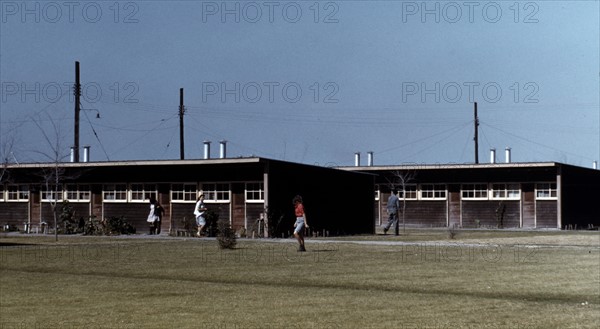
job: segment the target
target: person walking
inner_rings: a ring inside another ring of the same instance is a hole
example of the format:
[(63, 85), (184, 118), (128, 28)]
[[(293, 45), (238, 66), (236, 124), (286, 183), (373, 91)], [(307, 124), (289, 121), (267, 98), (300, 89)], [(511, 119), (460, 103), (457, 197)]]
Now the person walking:
[(194, 213), (198, 230), (197, 232), (197, 236), (200, 237), (202, 236), (202, 230), (206, 224), (206, 222), (205, 213), (207, 209), (204, 204), (204, 195), (201, 191), (201, 193), (199, 193), (195, 207)]
[(293, 198), (294, 207), (296, 219), (294, 226), (294, 235), (298, 241), (299, 245), (298, 252), (306, 252), (305, 246), (304, 239), (304, 227), (308, 228), (309, 227), (306, 219), (306, 215), (304, 209), (302, 197), (298, 195)]
[(154, 223), (154, 233), (158, 236), (161, 232), (161, 228), (162, 218), (164, 213), (164, 209), (156, 199), (155, 202), (155, 206), (154, 213), (156, 217), (157, 215), (157, 219)]
[(399, 199), (396, 194), (396, 190), (392, 189), (390, 197), (388, 198), (387, 207), (387, 211), (389, 216), (388, 221), (383, 228), (384, 234), (388, 234), (386, 233), (393, 224), (395, 228), (395, 234), (397, 235), (399, 234), (398, 221), (398, 212), (400, 208), (400, 204)]
[(153, 197), (149, 197), (150, 208), (150, 212), (147, 218), (147, 222), (149, 223), (150, 229), (150, 233), (148, 234), (152, 235), (156, 233), (156, 229), (157, 225), (160, 225), (160, 207), (158, 204), (157, 200)]

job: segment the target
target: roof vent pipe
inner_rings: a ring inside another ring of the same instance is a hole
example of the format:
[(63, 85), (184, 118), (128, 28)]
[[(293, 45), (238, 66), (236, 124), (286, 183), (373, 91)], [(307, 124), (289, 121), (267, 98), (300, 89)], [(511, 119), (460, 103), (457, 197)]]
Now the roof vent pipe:
[(225, 140), (223, 140), (219, 142), (220, 144), (220, 158), (222, 159), (226, 158), (226, 151), (227, 141)]
[(356, 152), (355, 155), (355, 165), (356, 167), (360, 167), (360, 152)]
[(202, 142), (204, 143), (204, 159), (210, 159), (210, 147), (211, 141), (206, 140), (206, 141)]
[(495, 148), (491, 148), (490, 151), (490, 162), (491, 164), (495, 164), (496, 162), (496, 150)]
[(505, 162), (507, 163), (511, 163), (511, 149), (510, 147), (506, 147), (505, 150)]
[(371, 151), (367, 153), (367, 165), (369, 166), (373, 166), (373, 152)]
[(70, 162), (75, 162), (75, 147), (71, 146), (73, 147), (70, 147)]
[(597, 165), (598, 167), (598, 162), (597, 161), (593, 161), (593, 167), (592, 165), (593, 169), (598, 169)]
[(90, 146), (84, 146), (83, 151), (83, 162), (89, 162), (90, 160)]

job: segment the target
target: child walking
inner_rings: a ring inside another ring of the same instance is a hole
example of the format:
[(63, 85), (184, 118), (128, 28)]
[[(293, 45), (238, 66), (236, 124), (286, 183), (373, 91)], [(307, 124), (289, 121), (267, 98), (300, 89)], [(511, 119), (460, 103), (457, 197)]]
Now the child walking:
[(298, 241), (299, 245), (299, 252), (306, 252), (304, 240), (304, 227), (308, 228), (309, 227), (306, 219), (306, 215), (304, 209), (301, 196), (298, 195), (293, 198), (293, 202), (295, 210), (296, 221), (294, 225), (295, 229), (294, 230), (294, 235)]

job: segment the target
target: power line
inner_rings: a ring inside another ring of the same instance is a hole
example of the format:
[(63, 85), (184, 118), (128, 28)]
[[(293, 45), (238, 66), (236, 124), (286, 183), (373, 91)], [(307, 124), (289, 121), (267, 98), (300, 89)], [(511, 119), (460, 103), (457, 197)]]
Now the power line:
[(595, 160), (585, 156), (584, 156), (566, 151), (550, 146), (537, 142), (521, 136), (514, 134), (493, 126), (488, 124), (483, 123), (485, 124), (484, 125), (501, 132), (512, 137), (522, 140), (529, 143), (559, 152), (586, 159), (591, 160)]

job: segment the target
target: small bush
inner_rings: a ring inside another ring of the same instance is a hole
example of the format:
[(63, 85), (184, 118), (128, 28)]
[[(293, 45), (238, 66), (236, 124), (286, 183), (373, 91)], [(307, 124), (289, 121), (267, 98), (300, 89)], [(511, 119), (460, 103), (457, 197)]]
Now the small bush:
[(231, 227), (228, 220), (218, 220), (218, 228), (217, 239), (220, 249), (234, 249), (237, 242), (236, 237), (235, 231)]
[(208, 237), (214, 237), (218, 235), (219, 229), (219, 214), (213, 210), (207, 210), (205, 214), (206, 224), (204, 228), (205, 231)]
[(268, 234), (271, 238), (279, 236), (281, 233), (284, 220), (284, 214), (280, 211), (269, 208), (267, 210), (266, 208), (267, 218), (266, 217), (267, 222)]
[(183, 227), (183, 228), (187, 233), (188, 235), (193, 236), (197, 229), (196, 221), (193, 215), (189, 217), (185, 216), (181, 219), (181, 223)]
[(504, 218), (506, 209), (506, 205), (501, 201), (500, 201), (495, 211), (496, 215), (496, 218), (497, 228), (503, 228), (504, 222)]
[(122, 216), (118, 217), (114, 216), (105, 219), (104, 223), (104, 235), (134, 234), (136, 233), (136, 229)]
[(86, 235), (102, 235), (104, 231), (102, 223), (94, 216), (92, 216), (88, 218), (88, 219), (85, 223), (83, 229), (83, 234)]
[(83, 235), (110, 235), (131, 234), (135, 234), (136, 230), (123, 216), (117, 217), (110, 217), (103, 220), (98, 220), (94, 215), (87, 220), (83, 226)]
[(62, 224), (62, 228), (59, 228), (59, 233), (70, 234), (76, 234), (84, 232), (84, 228), (85, 222), (83, 218), (75, 218), (75, 211), (66, 199), (62, 204), (59, 216), (59, 219)]

